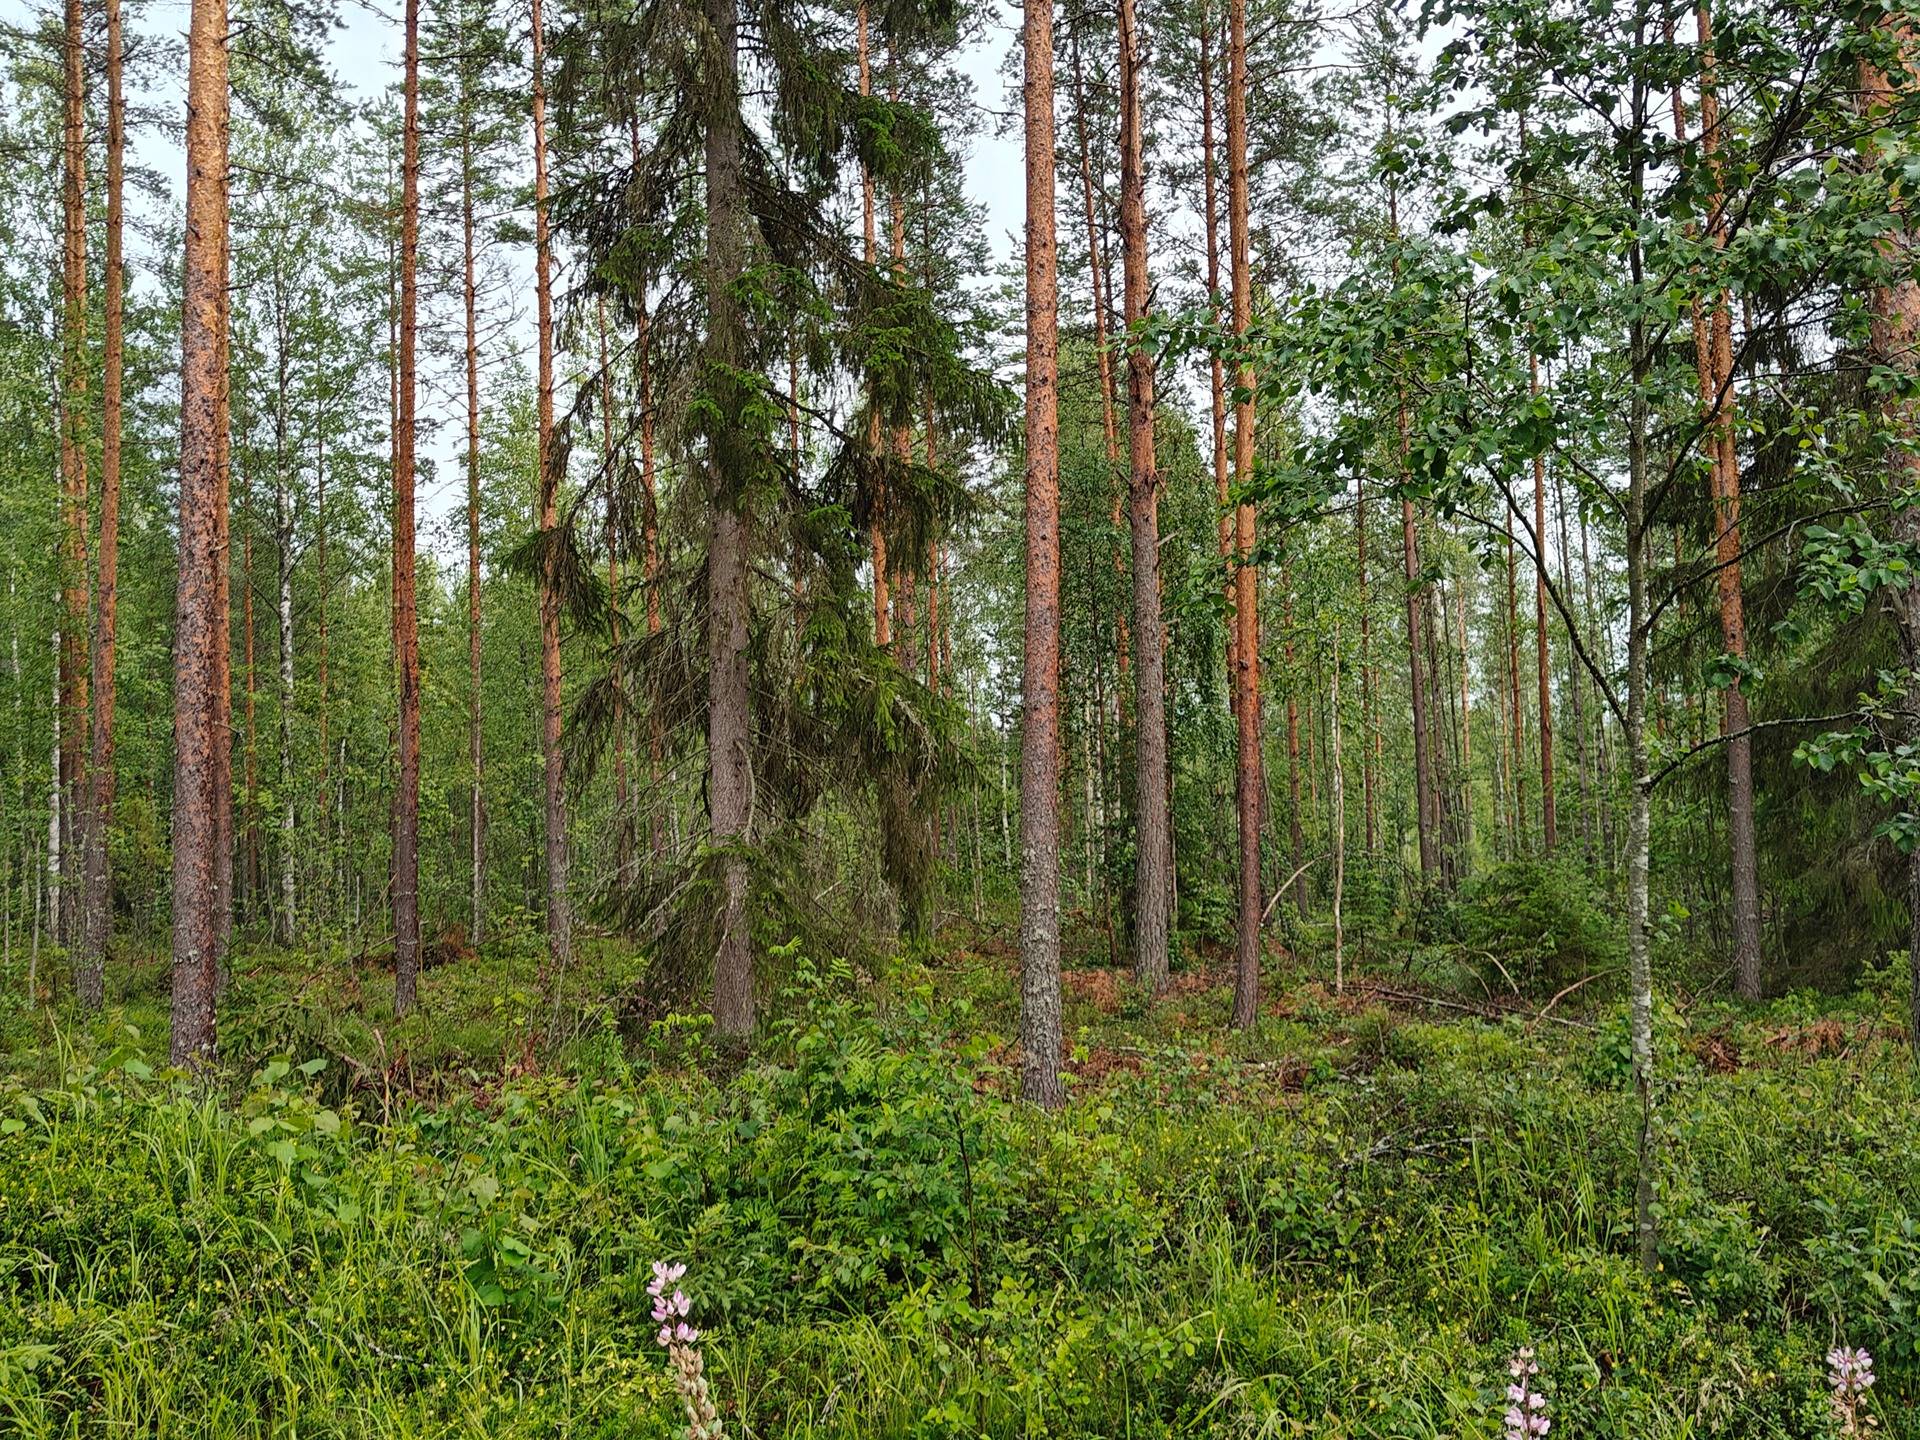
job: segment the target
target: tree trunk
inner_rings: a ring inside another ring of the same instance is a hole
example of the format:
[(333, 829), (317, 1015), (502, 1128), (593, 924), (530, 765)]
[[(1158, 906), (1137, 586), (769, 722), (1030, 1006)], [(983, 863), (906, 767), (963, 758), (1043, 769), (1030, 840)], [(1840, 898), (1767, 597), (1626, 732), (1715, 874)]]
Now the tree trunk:
[(398, 736), (398, 782), (394, 799), (393, 907), (395, 930), (396, 1015), (405, 1016), (416, 1007), (420, 961), (419, 866), (418, 854), (421, 732), (418, 615), (415, 574), (415, 486), (417, 265), (419, 241), (419, 0), (406, 0), (399, 350), (399, 387), (393, 484), (392, 562), (394, 650), (399, 689)]
[(476, 169), (474, 151), (474, 105), (468, 66), (461, 65), (461, 183), (462, 281), (466, 399), (465, 474), (466, 481), (468, 569), (467, 580), (469, 821), (470, 944), (482, 944), (485, 918), (485, 843), (482, 660), (482, 589), (480, 519), (480, 409), (476, 232)]
[[(1734, 383), (1728, 291), (1718, 290), (1711, 316), (1711, 384), (1709, 419), (1716, 540), (1717, 583), (1723, 648), (1739, 662), (1747, 653), (1741, 566), (1739, 462), (1734, 417)], [(1758, 1001), (1762, 987), (1762, 962), (1749, 710), (1742, 680), (1737, 672), (1724, 693), (1724, 721), (1727, 740), (1732, 941), (1737, 993), (1745, 1000)], [(1715, 57), (1709, 8), (1702, 2), (1695, 7), (1701, 66), (1700, 88), (1702, 144), (1714, 190), (1709, 217), (1709, 234), (1717, 250), (1725, 250), (1729, 237), (1723, 161), (1719, 157), (1720, 120), (1715, 79)]]
[[(1210, 0), (1202, 1), (1199, 34), (1199, 67), (1202, 132), (1202, 165), (1206, 242), (1206, 271), (1210, 310), (1216, 326), (1226, 319), (1221, 309), (1220, 254), (1210, 26)], [(1209, 374), (1213, 449), (1213, 469), (1218, 510), (1217, 537), (1228, 611), (1232, 611), (1235, 593), (1232, 570), (1234, 519), (1229, 501), (1229, 468), (1226, 421), (1224, 361), (1217, 353), (1211, 357)], [(1230, 623), (1226, 640), (1226, 664), (1230, 710), (1237, 708), (1236, 626)]]
[[(1133, 634), (1135, 651), (1136, 835), (1134, 970), (1137, 982), (1151, 994), (1165, 985), (1169, 969), (1171, 854), (1164, 660), (1159, 568), (1158, 479), (1155, 450), (1155, 376), (1152, 358), (1143, 347), (1129, 346), (1127, 356), (1130, 472), (1128, 502), (1132, 557)], [(1129, 329), (1147, 317), (1150, 284), (1143, 146), (1142, 92), (1134, 0), (1119, 0), (1118, 23), (1122, 178), (1120, 212), (1124, 275), (1124, 316)]]
[(534, 138), (538, 388), (539, 524), (547, 548), (539, 601), (543, 719), (542, 740), (545, 786), (544, 816), (549, 964), (563, 975), (571, 961), (571, 922), (562, 740), (563, 689), (557, 556), (559, 520), (558, 496), (563, 460), (556, 452), (554, 415), (555, 351), (546, 127), (545, 46), (541, 0), (531, 0), (533, 50), (532, 109)]
[[(654, 446), (653, 396), (650, 357), (651, 341), (647, 290), (643, 283), (639, 299), (640, 311), (637, 342), (640, 400), (641, 473), (645, 511), (642, 522), (643, 578), (646, 590), (646, 620), (648, 636), (658, 636), (663, 624), (661, 597), (657, 489)], [(665, 855), (666, 839), (661, 812), (664, 775), (665, 737), (660, 704), (649, 702), (649, 771), (652, 800), (650, 812), (650, 850), (656, 862)]]
[[(1653, 1016), (1649, 916), (1649, 868), (1651, 780), (1645, 732), (1650, 631), (1653, 622), (1648, 597), (1647, 436), (1649, 413), (1646, 387), (1650, 358), (1643, 311), (1635, 308), (1628, 328), (1632, 382), (1628, 442), (1629, 487), (1625, 519), (1629, 601), (1627, 675), (1626, 736), (1631, 789), (1627, 898), (1631, 1068), (1639, 1113), (1636, 1149), (1635, 1228), (1639, 1263), (1649, 1275), (1658, 1269), (1654, 1171)], [(1633, 221), (1629, 251), (1631, 293), (1637, 308), (1645, 278), (1639, 224), (1644, 206), (1645, 149), (1638, 143), (1639, 118), (1645, 108), (1645, 82), (1634, 82), (1634, 142), (1628, 164), (1628, 185)]]
[(1332, 920), (1336, 994), (1344, 992), (1343, 898), (1345, 870), (1345, 788), (1342, 758), (1342, 740), (1340, 706), (1340, 682), (1341, 662), (1340, 629), (1337, 620), (1333, 631), (1328, 706), (1330, 780), (1332, 819), (1331, 827), (1332, 865)]
[(711, 79), (716, 102), (706, 135), (707, 279), (710, 312), (705, 385), (717, 393), (721, 417), (714, 430), (710, 544), (708, 557), (709, 795), (712, 844), (719, 853), (720, 899), (713, 1000), (716, 1031), (729, 1039), (741, 1039), (753, 1030), (755, 1015), (752, 942), (747, 915), (748, 875), (746, 854), (753, 820), (748, 656), (748, 496), (737, 482), (750, 439), (735, 428), (746, 399), (736, 373), (745, 358), (745, 321), (734, 292), (746, 265), (747, 212), (742, 157), (737, 0), (705, 0), (714, 58), (721, 70)]
[[(873, 572), (875, 644), (883, 649), (890, 647), (892, 640), (889, 557), (885, 529), (886, 496), (883, 484), (873, 499), (873, 514), (870, 526)], [(861, 166), (864, 262), (870, 269), (877, 264), (876, 193), (872, 171), (863, 160)], [(872, 94), (869, 34), (869, 14), (866, 0), (860, 0), (856, 13), (856, 40), (859, 95), (866, 98)], [(881, 451), (881, 424), (875, 391), (869, 385), (868, 452), (877, 457)]]
[(1024, 1098), (1047, 1109), (1065, 1103), (1061, 1074), (1059, 761), (1060, 587), (1057, 284), (1052, 0), (1024, 0), (1024, 68), (1027, 358), (1026, 379), (1025, 561), (1026, 579), (1021, 745), (1021, 1090)]
[(1297, 698), (1298, 682), (1295, 669), (1294, 596), (1291, 556), (1287, 553), (1281, 581), (1282, 599), (1283, 656), (1286, 672), (1289, 809), (1289, 848), (1295, 909), (1299, 919), (1306, 919), (1308, 891), (1306, 876), (1305, 845), (1301, 800), (1301, 731)]
[(1356, 477), (1355, 508), (1355, 545), (1356, 549), (1359, 621), (1359, 674), (1361, 690), (1360, 744), (1363, 797), (1363, 822), (1364, 850), (1369, 857), (1374, 853), (1377, 842), (1376, 778), (1372, 751), (1367, 738), (1374, 730), (1374, 688), (1371, 657), (1371, 605), (1368, 575), (1368, 544), (1366, 527), (1367, 499), (1364, 476)]
[[(62, 715), (60, 772), (63, 864), (71, 864), (87, 827), (82, 810), (88, 798), (85, 771), (89, 725), (87, 657), (89, 595), (88, 564), (88, 484), (85, 420), (87, 381), (87, 220), (85, 208), (86, 135), (83, 0), (66, 0), (64, 37), (63, 252), (63, 309), (61, 322), (62, 388), (60, 434), (64, 537), (61, 567), (64, 613), (59, 671)], [(79, 940), (85, 896), (73, 896), (62, 912), (61, 938)]]
[[(1260, 663), (1257, 571), (1254, 564), (1255, 514), (1252, 503), (1242, 500), (1235, 515), (1235, 592), (1237, 720), (1236, 803), (1240, 848), (1236, 945), (1236, 980), (1233, 1019), (1236, 1028), (1252, 1028), (1258, 1015), (1263, 905), (1261, 848), (1264, 790), (1259, 668)], [(1228, 155), (1229, 237), (1232, 265), (1232, 325), (1235, 338), (1243, 340), (1251, 326), (1252, 290), (1248, 177), (1246, 0), (1229, 0), (1229, 69), (1226, 122)], [(1236, 382), (1235, 445), (1234, 473), (1238, 486), (1249, 486), (1253, 477), (1255, 436), (1254, 375), (1251, 363), (1241, 363)]]
[[(1537, 453), (1533, 458), (1534, 502), (1534, 545), (1536, 565), (1536, 591), (1535, 602), (1538, 722), (1540, 742), (1541, 808), (1543, 853), (1551, 855), (1557, 845), (1557, 814), (1555, 788), (1548, 615), (1548, 594), (1545, 455)], [(1539, 357), (1529, 353), (1531, 394), (1539, 395)]]
[[(1873, 291), (1870, 349), (1874, 363), (1892, 372), (1889, 378), (1899, 383), (1893, 398), (1883, 400), (1884, 420), (1890, 431), (1887, 457), (1889, 494), (1911, 501), (1920, 490), (1920, 457), (1913, 445), (1920, 437), (1920, 401), (1913, 398), (1913, 385), (1920, 368), (1920, 279), (1916, 279), (1915, 256), (1920, 244), (1902, 200), (1899, 225), (1882, 236), (1879, 246), (1889, 279)], [(1910, 1036), (1920, 1037), (1920, 848), (1907, 857), (1909, 909)], [(1910, 675), (1920, 674), (1920, 586), (1909, 584), (1891, 602)], [(1860, 66), (1861, 109), (1870, 120), (1892, 110), (1901, 98), (1884, 73), (1864, 60)], [(1920, 544), (1920, 508), (1908, 502), (1894, 509), (1895, 538), (1908, 545)], [(1883, 20), (1910, 71), (1914, 61), (1913, 32), (1905, 25)], [(1920, 742), (1920, 679), (1908, 679), (1909, 741)], [(1920, 1066), (1920, 1043), (1913, 1046), (1915, 1064)]]
[(278, 375), (275, 422), (275, 529), (278, 654), (278, 755), (280, 818), (280, 902), (272, 932), (283, 946), (294, 944), (296, 889), (295, 862), (295, 795), (293, 747), (295, 696), (293, 606), (294, 524), (290, 474), (291, 466), (289, 407), (291, 333), (285, 278), (276, 266), (274, 289)]
[[(1407, 629), (1412, 733), (1415, 765), (1416, 819), (1422, 880), (1431, 880), (1438, 872), (1436, 820), (1432, 774), (1430, 720), (1425, 674), (1420, 655), (1422, 626), (1422, 591), (1419, 583), (1420, 567), (1415, 513), (1411, 499), (1403, 498), (1401, 507), (1403, 568), (1406, 588), (1405, 611)], [(1400, 463), (1404, 474), (1406, 464), (1407, 422), (1404, 400), (1398, 408)]]
[(612, 730), (612, 743), (615, 807), (615, 875), (619, 886), (629, 885), (633, 867), (634, 834), (630, 804), (626, 728), (624, 665), (621, 660), (620, 591), (619, 552), (614, 500), (615, 483), (614, 400), (605, 296), (600, 297), (597, 309), (603, 470), (606, 501), (604, 536), (607, 553), (607, 575), (609, 598), (609, 640), (613, 655), (612, 676), (615, 697)]
[(88, 772), (91, 784), (83, 862), (84, 915), (76, 977), (76, 992), (83, 1009), (97, 1010), (104, 1001), (104, 960), (111, 938), (113, 913), (108, 841), (115, 808), (114, 724), (116, 695), (117, 613), (117, 570), (122, 434), (124, 260), (123, 256), (125, 117), (123, 85), (123, 37), (120, 0), (105, 0), (108, 105), (106, 227), (101, 494), (91, 675), (93, 698)]
[(172, 1058), (176, 1064), (205, 1064), (213, 1059), (216, 967), (219, 953), (217, 752), (226, 745), (215, 687), (221, 677), (216, 647), (224, 642), (220, 601), (222, 480), (227, 299), (227, 17), (225, 0), (193, 0), (189, 34), (186, 138), (187, 184), (182, 317), (180, 540), (174, 650), (176, 763), (173, 814)]

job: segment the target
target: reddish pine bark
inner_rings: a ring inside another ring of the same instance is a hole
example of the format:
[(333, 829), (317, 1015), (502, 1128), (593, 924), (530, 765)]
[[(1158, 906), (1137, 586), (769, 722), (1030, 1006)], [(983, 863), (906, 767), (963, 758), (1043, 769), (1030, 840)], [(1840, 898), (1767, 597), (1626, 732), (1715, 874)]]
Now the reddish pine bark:
[[(1734, 414), (1734, 382), (1729, 297), (1723, 286), (1716, 295), (1711, 316), (1711, 394), (1708, 398), (1708, 438), (1712, 454), (1718, 599), (1724, 651), (1741, 661), (1747, 654), (1741, 563), (1740, 514), (1741, 488)], [(1731, 914), (1736, 991), (1744, 1000), (1759, 1000), (1762, 988), (1762, 962), (1749, 706), (1738, 674), (1723, 694), (1728, 771)], [(1725, 166), (1721, 158), (1715, 55), (1709, 6), (1697, 3), (1696, 20), (1700, 58), (1701, 139), (1713, 185), (1708, 231), (1716, 250), (1725, 250), (1731, 232), (1726, 213)]]
[[(1890, 432), (1887, 454), (1889, 490), (1910, 500), (1920, 488), (1920, 453), (1913, 447), (1920, 438), (1920, 402), (1912, 398), (1911, 388), (1920, 369), (1920, 286), (1915, 264), (1920, 245), (1904, 198), (1899, 201), (1899, 225), (1882, 236), (1878, 244), (1888, 272), (1886, 282), (1876, 286), (1872, 297), (1871, 356), (1906, 393), (1883, 400), (1883, 420)], [(1910, 918), (1909, 976), (1911, 983), (1910, 1033), (1920, 1037), (1920, 852), (1918, 848), (1907, 859)], [(1864, 59), (1860, 65), (1861, 110), (1872, 121), (1888, 113), (1904, 98), (1882, 71)], [(1909, 586), (1901, 592), (1894, 610), (1909, 671), (1920, 671), (1920, 587)], [(1920, 507), (1909, 504), (1894, 511), (1896, 537), (1909, 545), (1920, 544)], [(1906, 24), (1883, 21), (1886, 37), (1895, 44), (1909, 73), (1916, 62), (1913, 33)], [(1920, 681), (1909, 681), (1906, 703), (1910, 716), (1920, 716)], [(1909, 740), (1920, 741), (1920, 719), (1910, 719)]]
[[(1263, 905), (1261, 866), (1261, 833), (1265, 781), (1262, 743), (1257, 571), (1253, 562), (1256, 533), (1254, 506), (1244, 501), (1236, 508), (1234, 590), (1237, 747), (1236, 794), (1240, 850), (1233, 1024), (1238, 1028), (1252, 1028), (1258, 1015)], [(1246, 0), (1229, 0), (1229, 64), (1227, 115), (1229, 241), (1232, 261), (1232, 325), (1235, 338), (1243, 340), (1251, 326), (1252, 291), (1248, 170)], [(1244, 360), (1236, 377), (1235, 445), (1234, 476), (1243, 488), (1253, 479), (1255, 436), (1254, 371)]]
[(1049, 1109), (1065, 1102), (1061, 1078), (1059, 749), (1060, 597), (1057, 256), (1055, 213), (1053, 33), (1051, 0), (1024, 0), (1024, 94), (1026, 201), (1026, 389), (1025, 562), (1026, 580), (1021, 743), (1021, 1092), (1025, 1099)]
[(105, 0), (108, 125), (106, 161), (106, 249), (104, 283), (104, 353), (100, 519), (92, 657), (92, 703), (89, 770), (91, 786), (83, 861), (84, 912), (76, 977), (77, 996), (84, 1009), (97, 1010), (104, 1001), (104, 958), (111, 939), (112, 889), (107, 840), (115, 809), (114, 721), (116, 696), (117, 570), (122, 437), (122, 393), (124, 362), (124, 185), (125, 109), (123, 89), (123, 37), (120, 0)]

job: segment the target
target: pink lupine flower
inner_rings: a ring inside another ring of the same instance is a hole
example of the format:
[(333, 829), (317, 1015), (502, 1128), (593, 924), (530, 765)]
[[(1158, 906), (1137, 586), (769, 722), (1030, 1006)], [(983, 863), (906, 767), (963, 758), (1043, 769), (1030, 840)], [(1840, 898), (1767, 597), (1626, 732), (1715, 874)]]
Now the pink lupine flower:
[(1552, 1426), (1546, 1412), (1546, 1396), (1533, 1388), (1533, 1381), (1539, 1372), (1532, 1347), (1522, 1347), (1509, 1362), (1508, 1369), (1511, 1379), (1506, 1391), (1507, 1408), (1503, 1417), (1504, 1431), (1503, 1440), (1535, 1440), (1546, 1435)]
[(705, 1376), (703, 1358), (696, 1346), (701, 1333), (683, 1318), (690, 1314), (691, 1300), (676, 1284), (686, 1273), (686, 1265), (653, 1262), (647, 1292), (653, 1298), (652, 1319), (661, 1326), (656, 1335), (657, 1343), (666, 1350), (677, 1390), (688, 1421), (687, 1440), (724, 1440), (724, 1431)]
[(1826, 1357), (1829, 1369), (1830, 1401), (1840, 1436), (1853, 1437), (1865, 1434), (1875, 1423), (1872, 1417), (1861, 1413), (1867, 1392), (1875, 1382), (1872, 1357), (1864, 1348), (1842, 1347), (1831, 1348)]

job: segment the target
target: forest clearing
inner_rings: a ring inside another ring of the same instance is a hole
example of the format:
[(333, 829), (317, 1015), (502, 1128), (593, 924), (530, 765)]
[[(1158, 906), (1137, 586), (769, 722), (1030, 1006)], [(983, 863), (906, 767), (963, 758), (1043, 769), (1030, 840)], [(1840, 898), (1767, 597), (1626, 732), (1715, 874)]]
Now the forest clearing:
[(730, 1437), (1920, 1438), (1920, 249), (1920, 12), (1891, 0), (355, 0), (0, 0), (0, 1039), (0, 1436)]

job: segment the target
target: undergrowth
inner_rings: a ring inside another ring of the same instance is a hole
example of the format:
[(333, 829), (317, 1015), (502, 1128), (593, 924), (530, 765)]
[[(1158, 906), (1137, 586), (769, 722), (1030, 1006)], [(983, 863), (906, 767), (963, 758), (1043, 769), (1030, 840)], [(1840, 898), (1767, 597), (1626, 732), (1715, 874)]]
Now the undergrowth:
[[(780, 1019), (745, 1069), (715, 1063), (702, 1021), (678, 1016), (623, 1038), (613, 1001), (528, 1002), (517, 957), (482, 956), (429, 973), (430, 1021), (393, 1030), (376, 994), (352, 1006), (294, 957), (261, 959), (235, 983), (254, 987), (256, 1021), (222, 1040), (252, 1073), (223, 1091), (156, 1068), (165, 1043), (132, 994), (98, 1031), (68, 1033), (14, 1012), (12, 1078), (0, 1082), (0, 1433), (37, 1436), (670, 1436), (681, 1426), (646, 1288), (654, 1259), (680, 1260), (729, 1434), (800, 1437), (1150, 1436), (1489, 1437), (1499, 1434), (1508, 1356), (1533, 1344), (1559, 1436), (1637, 1440), (1830, 1434), (1821, 1355), (1840, 1340), (1873, 1350), (1881, 1434), (1920, 1435), (1920, 1172), (1908, 1051), (1881, 1019), (1898, 1001), (1874, 990), (1841, 1004), (1794, 996), (1756, 1014), (1669, 1005), (1661, 1015), (1660, 1274), (1647, 1278), (1632, 1260), (1630, 1127), (1615, 1009), (1486, 1018), (1289, 977), (1254, 1037), (1226, 1038), (1214, 977), (1190, 974), (1153, 1007), (1111, 977), (1069, 976), (1073, 1104), (1047, 1117), (1010, 1101), (1006, 960), (977, 954), (871, 981), (790, 955)], [(559, 1012), (565, 1044), (528, 1043)]]

